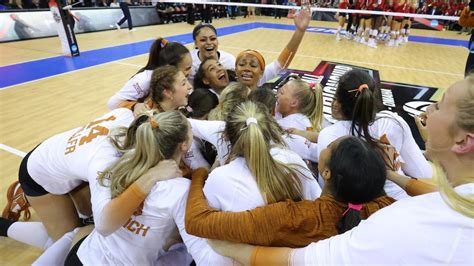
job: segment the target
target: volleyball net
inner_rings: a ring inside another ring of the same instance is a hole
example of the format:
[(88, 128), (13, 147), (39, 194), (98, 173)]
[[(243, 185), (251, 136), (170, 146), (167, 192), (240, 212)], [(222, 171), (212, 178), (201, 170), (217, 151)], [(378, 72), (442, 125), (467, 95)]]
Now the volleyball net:
[[(312, 12), (330, 12), (334, 13), (357, 14), (364, 14), (377, 15), (397, 17), (418, 18), (432, 20), (456, 21), (460, 20), (458, 16), (433, 15), (425, 14), (408, 13), (392, 12), (369, 10), (345, 9), (311, 6), (310, 8)], [(162, 3), (177, 4), (189, 4), (202, 5), (202, 4), (219, 6), (252, 7), (258, 8), (273, 9), (296, 10), (302, 8), (301, 6), (291, 5), (258, 4), (237, 2), (206, 1), (204, 0), (160, 0), (156, 2)]]

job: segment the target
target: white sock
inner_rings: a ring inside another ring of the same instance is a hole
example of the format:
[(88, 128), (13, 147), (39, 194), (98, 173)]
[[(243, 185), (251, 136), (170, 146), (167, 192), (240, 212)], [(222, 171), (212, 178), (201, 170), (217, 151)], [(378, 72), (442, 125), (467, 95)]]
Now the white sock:
[(38, 266), (41, 265), (64, 265), (67, 256), (71, 247), (71, 244), (74, 237), (79, 228), (77, 228), (73, 231), (69, 232), (65, 234), (59, 239), (40, 256), (32, 265)]
[(44, 249), (46, 249), (53, 243), (52, 239), (48, 235), (47, 230), (41, 222), (21, 222), (19, 221), (12, 224), (8, 229), (7, 233), (8, 237), (17, 241), (33, 246)]

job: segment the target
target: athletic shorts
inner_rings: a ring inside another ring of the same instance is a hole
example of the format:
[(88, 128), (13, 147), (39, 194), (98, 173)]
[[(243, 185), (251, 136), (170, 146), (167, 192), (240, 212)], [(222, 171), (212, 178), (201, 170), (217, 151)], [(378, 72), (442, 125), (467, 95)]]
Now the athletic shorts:
[(37, 148), (36, 147), (26, 155), (21, 162), (19, 170), (19, 181), (24, 192), (27, 196), (37, 197), (40, 196), (45, 195), (49, 193), (40, 185), (34, 181), (28, 172), (27, 167), (28, 160), (33, 151)]

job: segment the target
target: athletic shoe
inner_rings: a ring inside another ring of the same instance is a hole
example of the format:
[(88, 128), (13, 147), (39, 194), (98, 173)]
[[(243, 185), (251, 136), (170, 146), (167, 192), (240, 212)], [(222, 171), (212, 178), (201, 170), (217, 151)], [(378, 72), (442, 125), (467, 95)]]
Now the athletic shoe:
[(362, 37), (360, 40), (361, 45), (362, 44), (367, 45), (367, 40), (366, 42), (365, 38)]
[(119, 26), (117, 22), (115, 25), (115, 26), (117, 30), (121, 30), (120, 24)]
[(372, 48), (377, 48), (377, 46), (375, 41), (372, 37), (371, 40), (370, 38), (367, 45)]
[(408, 40), (408, 36), (405, 36), (403, 39), (404, 44), (405, 43), (408, 43), (409, 39)]
[(11, 184), (7, 191), (7, 204), (3, 211), (2, 216), (4, 218), (13, 220), (17, 221), (20, 217), (22, 212), (25, 212), (23, 217), (25, 221), (29, 220), (31, 215), (30, 216), (29, 206), (30, 206), (26, 198), (23, 190), (19, 182), (16, 181), (12, 184)]
[(394, 45), (395, 47), (395, 41), (392, 39), (390, 39), (387, 44), (387, 46), (393, 47)]
[(129, 29), (129, 32), (134, 32), (138, 30), (135, 28), (131, 28), (133, 29)]

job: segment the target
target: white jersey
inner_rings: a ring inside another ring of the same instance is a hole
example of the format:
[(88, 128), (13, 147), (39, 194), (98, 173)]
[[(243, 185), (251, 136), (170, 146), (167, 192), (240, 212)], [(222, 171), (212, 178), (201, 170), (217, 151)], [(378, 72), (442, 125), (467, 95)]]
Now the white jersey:
[(300, 113), (297, 113), (286, 116), (287, 117), (282, 117), (275, 121), (285, 130), (289, 128), (293, 128), (305, 131), (312, 128), (312, 125), (310, 119), (305, 115)]
[[(266, 205), (266, 200), (259, 190), (256, 180), (249, 169), (245, 160), (243, 157), (238, 157), (227, 164), (215, 169), (210, 173), (203, 190), (210, 206), (225, 211), (231, 211), (235, 212), (247, 210)], [(321, 189), (312, 174), (303, 161), (297, 154), (289, 150), (278, 148), (272, 148), (270, 152), (273, 158), (278, 161), (285, 164), (294, 164), (298, 165), (302, 175), (299, 176), (302, 186), (303, 197), (307, 200), (313, 200), (319, 197), (321, 193)]]
[[(176, 178), (170, 180), (157, 182), (145, 200), (142, 206), (130, 218), (123, 226), (113, 233), (105, 237), (101, 235), (95, 230), (85, 239), (78, 250), (77, 254), (83, 264), (88, 265), (149, 265), (156, 264), (161, 254), (177, 241), (176, 235), (179, 233), (189, 252), (198, 265), (232, 265), (232, 260), (221, 256), (214, 252), (205, 239), (186, 234), (184, 219), (186, 204), (190, 181), (184, 178)], [(101, 221), (102, 211), (111, 198), (110, 187), (105, 187), (95, 182), (91, 190), (93, 211), (96, 224)]]
[[(358, 226), (343, 234), (311, 244), (304, 248), (297, 250), (291, 255), (295, 265), (474, 265), (474, 220), (451, 209), (443, 200), (439, 192), (427, 194), (398, 201), (378, 211), (366, 220), (362, 220)], [(470, 183), (454, 188), (459, 194), (474, 194), (474, 184)]]
[[(231, 54), (224, 51), (218, 51), (217, 53), (219, 58), (218, 59), (218, 60), (226, 70), (235, 70), (236, 60), (235, 56)], [(199, 49), (195, 49), (191, 51), (192, 63), (192, 70), (188, 78), (188, 80), (192, 83), (190, 84), (194, 84), (194, 78), (197, 72), (202, 61), (199, 57)]]
[[(230, 142), (221, 137), (225, 127), (225, 121), (212, 121), (189, 119), (190, 124), (191, 124), (194, 137), (207, 141), (216, 147), (217, 153), (217, 159), (221, 165), (224, 165), (230, 153)], [(315, 162), (317, 162), (318, 155), (317, 148), (317, 144), (312, 143), (305, 138), (295, 135), (290, 135), (284, 134), (283, 138), (289, 148), (298, 154), (301, 158)]]
[(134, 118), (133, 113), (127, 109), (121, 108), (112, 111), (100, 117), (86, 125), (54, 136), (46, 140), (37, 147), (31, 154), (28, 160), (27, 167), (29, 173), (34, 181), (40, 185), (47, 191), (52, 194), (66, 194), (83, 182), (89, 182), (88, 172), (92, 162), (93, 162), (102, 156), (101, 151), (102, 142), (108, 142), (107, 136), (110, 130), (115, 127), (128, 127)]
[(151, 77), (154, 70), (144, 70), (144, 71), (135, 75), (130, 79), (127, 82), (118, 92), (110, 98), (107, 104), (108, 108), (112, 110), (113, 109), (118, 108), (120, 103), (128, 100), (132, 101), (136, 101), (147, 96), (148, 96), (150, 87)]
[(197, 169), (201, 167), (204, 167), (208, 169), (212, 166), (206, 161), (206, 160), (202, 154), (201, 150), (203, 145), (201, 144), (203, 144), (201, 140), (195, 137), (193, 137), (192, 145), (191, 146), (189, 150), (183, 155), (182, 159), (186, 165), (190, 167), (192, 169)]
[[(386, 111), (383, 111), (376, 115), (376, 119), (369, 127), (370, 133), (373, 138), (380, 139), (385, 133), (390, 142), (397, 150), (400, 154), (400, 158), (402, 162), (402, 169), (405, 174), (417, 178), (432, 178), (432, 170), (431, 166), (416, 143), (408, 125), (401, 117), (394, 113)], [(319, 153), (329, 145), (333, 141), (342, 136), (351, 135), (350, 131), (351, 121), (339, 121), (334, 124), (322, 130), (319, 135), (318, 142), (318, 151)], [(385, 186), (386, 193), (397, 200), (407, 196), (403, 190), (388, 179)]]
[(270, 64), (266, 66), (262, 77), (260, 79), (257, 84), (258, 87), (262, 86), (262, 85), (271, 80), (274, 78), (276, 78), (282, 69), (277, 59)]
[(227, 159), (230, 152), (230, 142), (222, 138), (222, 133), (225, 128), (225, 121), (212, 121), (202, 120), (188, 119), (191, 125), (194, 138), (195, 137), (204, 140), (210, 143), (216, 147), (217, 153), (217, 159), (220, 163), (220, 165), (224, 165)]
[(284, 140), (290, 149), (299, 155), (302, 159), (307, 160), (314, 162), (318, 162), (318, 148), (317, 143), (313, 143), (307, 139), (301, 136), (293, 134), (286, 134), (282, 136)]

